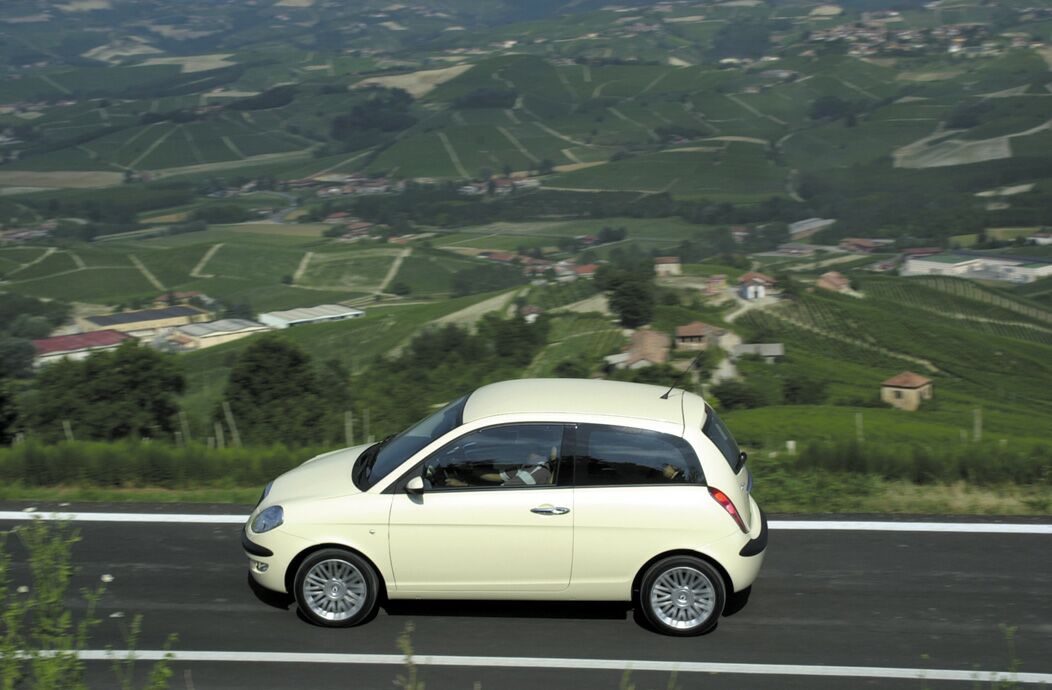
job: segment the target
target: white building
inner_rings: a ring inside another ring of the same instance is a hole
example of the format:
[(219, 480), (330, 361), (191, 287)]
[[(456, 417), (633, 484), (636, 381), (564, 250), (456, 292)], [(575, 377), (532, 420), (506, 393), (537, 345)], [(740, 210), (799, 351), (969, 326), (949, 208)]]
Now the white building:
[(240, 339), (260, 332), (269, 331), (270, 327), (257, 322), (243, 319), (224, 319), (216, 321), (186, 325), (175, 328), (169, 339), (178, 343), (187, 349), (202, 349)]
[(763, 299), (766, 295), (766, 285), (758, 281), (750, 281), (742, 283), (739, 287), (739, 294), (741, 298), (750, 301), (759, 299)]
[(133, 336), (112, 329), (57, 336), (32, 340), (35, 351), (33, 366), (38, 367), (61, 359), (82, 360), (94, 352), (117, 349), (123, 342), (136, 340)]
[(789, 229), (790, 235), (793, 239), (797, 239), (809, 236), (836, 223), (836, 219), (825, 219), (816, 217), (794, 222), (789, 224)]
[(944, 253), (922, 257), (909, 257), (900, 270), (901, 276), (942, 275), (976, 279), (997, 280), (1018, 283), (1029, 283), (1052, 275), (1052, 262), (1044, 259), (1025, 257)]
[(314, 307), (264, 313), (259, 315), (259, 323), (278, 329), (282, 329), (300, 325), (344, 320), (362, 317), (366, 313), (360, 310), (336, 304), (327, 304)]

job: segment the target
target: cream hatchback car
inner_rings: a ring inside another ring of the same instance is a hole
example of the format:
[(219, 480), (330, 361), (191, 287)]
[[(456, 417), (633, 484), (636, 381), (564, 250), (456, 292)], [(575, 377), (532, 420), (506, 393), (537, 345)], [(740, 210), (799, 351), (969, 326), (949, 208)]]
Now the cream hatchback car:
[(271, 481), (246, 524), (242, 540), (252, 578), (265, 589), (293, 594), (304, 617), (322, 626), (351, 626), (370, 619), (383, 599), (631, 600), (655, 630), (676, 636), (706, 633), (717, 623), (729, 595), (749, 588), (759, 573), (767, 541), (766, 518), (750, 495), (751, 481), (745, 457), (716, 413), (698, 395), (649, 385), (578, 379), (524, 379), (483, 386), (388, 440), (323, 454)]

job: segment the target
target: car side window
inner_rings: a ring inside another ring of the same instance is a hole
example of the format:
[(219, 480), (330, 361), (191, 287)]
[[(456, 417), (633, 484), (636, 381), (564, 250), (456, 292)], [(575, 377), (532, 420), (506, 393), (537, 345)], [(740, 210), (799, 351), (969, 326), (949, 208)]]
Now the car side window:
[(590, 486), (672, 484), (696, 484), (704, 482), (699, 460), (690, 444), (683, 438), (650, 430), (618, 426), (583, 424), (577, 427), (575, 457), (575, 486)]
[(562, 453), (563, 424), (512, 424), (491, 427), (467, 433), (441, 449), (423, 462), (422, 476), (429, 490), (477, 488), (552, 486), (557, 485)]

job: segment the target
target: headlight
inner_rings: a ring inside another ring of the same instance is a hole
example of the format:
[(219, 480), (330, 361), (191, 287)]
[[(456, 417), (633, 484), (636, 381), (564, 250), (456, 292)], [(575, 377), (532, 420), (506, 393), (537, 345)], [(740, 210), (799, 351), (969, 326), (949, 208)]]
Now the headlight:
[(283, 508), (280, 506), (271, 506), (259, 513), (253, 521), (251, 527), (252, 531), (258, 534), (269, 531), (279, 526), (283, 523)]

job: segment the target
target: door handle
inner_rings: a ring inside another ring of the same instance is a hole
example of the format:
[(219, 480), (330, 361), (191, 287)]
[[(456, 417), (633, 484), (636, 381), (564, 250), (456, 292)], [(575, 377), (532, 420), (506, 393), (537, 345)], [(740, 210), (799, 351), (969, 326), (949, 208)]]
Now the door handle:
[(549, 504), (545, 504), (531, 509), (531, 512), (543, 515), (562, 515), (570, 512), (570, 509), (565, 507), (557, 507)]

